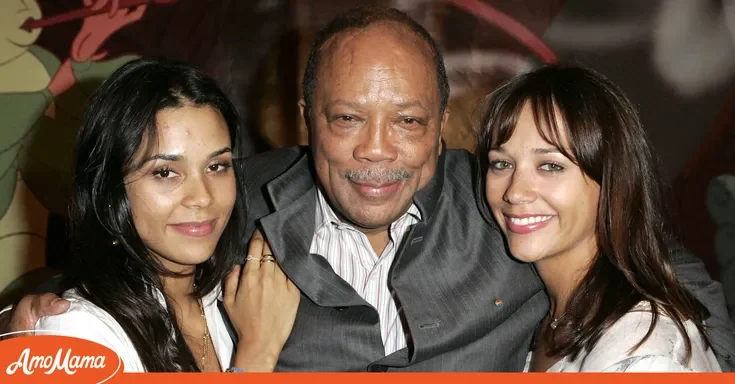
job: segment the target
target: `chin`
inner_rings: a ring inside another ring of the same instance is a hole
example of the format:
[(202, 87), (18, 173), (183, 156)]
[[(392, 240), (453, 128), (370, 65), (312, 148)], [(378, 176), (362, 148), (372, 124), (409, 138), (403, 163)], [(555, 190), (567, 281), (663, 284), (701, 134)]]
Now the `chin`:
[(366, 217), (360, 217), (354, 220), (355, 224), (365, 229), (381, 229), (390, 226), (394, 220), (392, 217), (381, 217), (370, 216)]
[(537, 251), (528, 249), (523, 247), (513, 247), (509, 247), (511, 253), (513, 257), (522, 262), (527, 263), (531, 263), (536, 262), (544, 258), (544, 255)]
[(181, 264), (192, 265), (197, 265), (205, 262), (212, 257), (214, 252), (214, 248), (209, 249), (199, 249), (195, 250), (189, 249), (183, 250), (178, 254), (181, 255), (180, 262)]

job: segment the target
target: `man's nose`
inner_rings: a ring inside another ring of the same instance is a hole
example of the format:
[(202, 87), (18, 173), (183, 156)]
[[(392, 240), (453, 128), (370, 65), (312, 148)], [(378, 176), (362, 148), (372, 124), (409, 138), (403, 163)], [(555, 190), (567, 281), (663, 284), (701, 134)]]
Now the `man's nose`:
[(357, 160), (373, 162), (383, 162), (396, 160), (398, 152), (393, 142), (394, 134), (392, 127), (388, 119), (380, 118), (373, 118), (368, 121), (363, 128), (360, 134), (360, 143), (355, 149), (354, 156)]

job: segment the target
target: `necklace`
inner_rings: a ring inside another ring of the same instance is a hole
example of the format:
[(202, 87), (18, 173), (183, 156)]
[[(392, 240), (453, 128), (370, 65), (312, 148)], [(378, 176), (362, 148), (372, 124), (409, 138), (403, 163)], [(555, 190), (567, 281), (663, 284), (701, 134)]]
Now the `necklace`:
[[(555, 330), (559, 325), (559, 317), (554, 317), (553, 314), (552, 310), (550, 308), (548, 315), (549, 319), (551, 319), (550, 324), (549, 322), (549, 327), (551, 330)], [(563, 316), (563, 312), (562, 314), (559, 316)]]
[(204, 323), (205, 331), (203, 337), (203, 350), (201, 358), (201, 365), (202, 371), (206, 371), (206, 366), (209, 349), (210, 339), (210, 334), (207, 323), (203, 306), (202, 300), (199, 298), (198, 302), (200, 309), (202, 319)]
[(549, 327), (553, 330), (555, 330), (558, 326), (558, 318), (553, 318), (549, 325)]
[[(200, 297), (197, 301), (199, 306), (200, 314), (204, 324), (204, 329), (205, 329), (202, 341), (202, 351), (201, 362), (200, 367), (202, 371), (206, 371), (209, 348), (211, 338), (206, 318), (202, 300)], [(193, 286), (194, 290), (198, 289), (197, 288), (196, 282)]]

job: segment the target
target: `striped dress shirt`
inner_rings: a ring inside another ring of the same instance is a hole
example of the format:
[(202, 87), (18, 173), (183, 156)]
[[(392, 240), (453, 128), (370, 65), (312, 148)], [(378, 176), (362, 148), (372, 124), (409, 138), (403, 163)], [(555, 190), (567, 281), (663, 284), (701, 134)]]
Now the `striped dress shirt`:
[(366, 235), (338, 218), (320, 191), (317, 189), (317, 201), (315, 233), (311, 244), (310, 253), (325, 257), (337, 275), (351, 285), (362, 298), (375, 308), (379, 315), (381, 334), (386, 356), (406, 346), (406, 337), (399, 315), (399, 310), (387, 285), (388, 273), (394, 259), (401, 240), (412, 225), (421, 220), (421, 214), (415, 204), (411, 204), (408, 211), (389, 227), (389, 242), (380, 256), (375, 253)]

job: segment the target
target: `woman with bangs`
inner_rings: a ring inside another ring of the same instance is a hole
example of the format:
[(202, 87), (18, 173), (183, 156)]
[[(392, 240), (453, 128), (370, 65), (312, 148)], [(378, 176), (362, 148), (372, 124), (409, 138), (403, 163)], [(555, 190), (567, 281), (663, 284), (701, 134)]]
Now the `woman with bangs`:
[(602, 75), (581, 67), (547, 66), (515, 78), (503, 84), (489, 96), (476, 151), (478, 163), (478, 197), (487, 199), (480, 204), (486, 215), (494, 218), (505, 237), (511, 254), (520, 261), (533, 262), (550, 298), (550, 311), (538, 328), (525, 370), (556, 372), (604, 371), (721, 371), (704, 333), (704, 321), (709, 315), (706, 308), (683, 287), (673, 272), (664, 221), (665, 195), (654, 154), (636, 110), (621, 90)]

